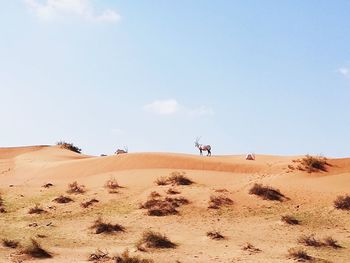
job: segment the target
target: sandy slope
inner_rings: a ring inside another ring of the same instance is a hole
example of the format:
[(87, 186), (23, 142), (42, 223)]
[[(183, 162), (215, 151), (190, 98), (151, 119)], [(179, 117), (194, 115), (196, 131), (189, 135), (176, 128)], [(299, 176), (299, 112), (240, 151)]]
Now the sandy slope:
[[(350, 262), (350, 212), (333, 209), (333, 200), (339, 195), (350, 194), (350, 159), (338, 159), (330, 160), (329, 172), (312, 174), (298, 171), (290, 171), (287, 167), (300, 157), (258, 156), (256, 161), (246, 161), (243, 156), (219, 156), (207, 157), (179, 154), (151, 153), (138, 153), (115, 156), (95, 157), (80, 155), (57, 147), (37, 146), (38, 147), (0, 148), (0, 191), (5, 203), (6, 213), (0, 215), (0, 232), (3, 238), (23, 240), (23, 245), (33, 236), (55, 255), (52, 259), (42, 260), (49, 262), (86, 262), (88, 255), (98, 248), (105, 249), (114, 254), (128, 248), (132, 254), (138, 254), (146, 258), (152, 258), (157, 262), (294, 262), (286, 256), (289, 248), (302, 246), (296, 242), (300, 234), (314, 234), (318, 237), (333, 236), (344, 247), (338, 250), (327, 248), (306, 248), (310, 255), (318, 259), (313, 262)], [(190, 204), (180, 208), (178, 215), (159, 217), (147, 216), (144, 210), (138, 209), (138, 204), (145, 201), (150, 192), (156, 191), (165, 197), (168, 186), (158, 186), (153, 183), (159, 176), (166, 176), (175, 171), (185, 171), (188, 177), (195, 181), (194, 185), (176, 187), (184, 197), (190, 200)], [(164, 233), (179, 246), (175, 249), (146, 252), (137, 252), (134, 245), (147, 228)], [(283, 202), (266, 201), (247, 193), (254, 183), (268, 184), (281, 190), (289, 199)], [(114, 235), (97, 235), (92, 233), (89, 227), (98, 216), (115, 223), (120, 223), (126, 227), (126, 232)], [(76, 181), (86, 186), (87, 192), (82, 195), (71, 195), (75, 202), (64, 205), (53, 203), (53, 199), (61, 194), (66, 194), (67, 184)], [(215, 191), (223, 188), (227, 190), (224, 194), (234, 200), (234, 205), (217, 210), (207, 209), (210, 196), (221, 194)], [(109, 194), (104, 187), (105, 181), (114, 176), (123, 187), (117, 194)], [(298, 226), (291, 226), (280, 223), (280, 217), (285, 214), (292, 214), (303, 222)], [(10, 262), (16, 258), (14, 250), (0, 247), (0, 262)], [(227, 239), (219, 241), (210, 240), (206, 236), (206, 232), (214, 229), (219, 230)], [(43, 215), (29, 215), (27, 210), (35, 204), (39, 204), (49, 212)], [(258, 254), (240, 249), (247, 241), (262, 250)], [(94, 197), (100, 201), (92, 207), (84, 209), (79, 204)], [(45, 183), (51, 182), (55, 186), (48, 189), (40, 187)], [(33, 222), (38, 223), (38, 227), (28, 227)], [(48, 236), (44, 238), (37, 238), (38, 234)]]

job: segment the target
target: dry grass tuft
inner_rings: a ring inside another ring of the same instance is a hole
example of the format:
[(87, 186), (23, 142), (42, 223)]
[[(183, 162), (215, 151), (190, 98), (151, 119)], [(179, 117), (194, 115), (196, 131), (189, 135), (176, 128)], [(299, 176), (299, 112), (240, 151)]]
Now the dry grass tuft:
[(109, 260), (112, 258), (108, 255), (110, 254), (106, 251), (107, 252), (103, 252), (103, 251), (99, 249), (97, 250), (93, 253), (91, 253), (88, 259), (88, 261), (91, 261), (96, 262)]
[(24, 248), (21, 252), (30, 256), (34, 258), (52, 258), (52, 255), (43, 248), (42, 247), (36, 240), (32, 239), (31, 240), (31, 244)]
[(149, 198), (157, 198), (162, 196), (157, 192), (155, 191), (152, 191), (149, 196)]
[(112, 178), (108, 180), (105, 184), (105, 188), (108, 189), (109, 193), (118, 193), (118, 188), (121, 188), (121, 186), (120, 186), (115, 178)]
[(13, 248), (13, 249), (18, 247), (19, 243), (18, 241), (6, 239), (2, 239), (2, 243), (4, 247)]
[(312, 257), (308, 255), (306, 251), (304, 249), (292, 248), (288, 250), (288, 256), (298, 261), (308, 261), (312, 259)]
[(58, 197), (53, 200), (53, 201), (58, 203), (63, 204), (71, 202), (73, 202), (73, 199), (69, 198), (71, 197), (67, 197), (62, 195)]
[(223, 206), (229, 206), (234, 204), (233, 200), (223, 195), (218, 195), (220, 196), (211, 195), (213, 196), (210, 196), (209, 204), (208, 208), (211, 209), (218, 209), (222, 207)]
[(142, 259), (138, 256), (130, 256), (128, 250), (125, 250), (121, 255), (117, 255), (115, 258), (115, 263), (153, 263), (154, 261), (150, 259)]
[(268, 186), (264, 186), (260, 184), (254, 184), (254, 186), (249, 190), (249, 194), (253, 194), (259, 196), (265, 200), (282, 201), (286, 198), (279, 190)]
[(0, 194), (0, 213), (6, 213), (6, 209), (2, 206), (4, 206), (4, 202), (2, 197), (1, 196)]
[(306, 155), (304, 158), (296, 160), (293, 161), (300, 164), (296, 167), (299, 170), (308, 172), (309, 173), (324, 171), (325, 173), (327, 170), (327, 166), (331, 166), (330, 165), (327, 161), (327, 158), (326, 158), (322, 156), (314, 156)]
[(124, 232), (125, 230), (126, 229), (122, 226), (118, 224), (114, 224), (103, 222), (104, 221), (100, 218), (98, 218), (90, 228), (95, 230), (95, 234), (99, 234), (103, 233), (110, 234), (118, 232)]
[(168, 237), (160, 233), (152, 231), (147, 231), (143, 233), (142, 237), (137, 244), (137, 248), (141, 251), (146, 251), (147, 248), (162, 248), (160, 249), (169, 248), (175, 248), (177, 245), (169, 240)]
[(85, 193), (86, 189), (85, 191), (85, 186), (83, 185), (79, 185), (77, 181), (74, 182), (69, 184), (68, 187), (67, 193), (72, 194), (81, 194)]
[(329, 237), (324, 238), (323, 243), (326, 247), (327, 246), (331, 247), (335, 249), (341, 248), (343, 247), (339, 245), (337, 240), (336, 240), (329, 236)]
[(223, 239), (225, 238), (220, 232), (216, 231), (210, 231), (206, 233), (207, 236), (212, 239), (217, 240)]
[(175, 185), (190, 185), (194, 183), (192, 180), (187, 177), (185, 172), (181, 172), (175, 171), (168, 176), (170, 177), (161, 177), (159, 178), (154, 182), (158, 185), (170, 185), (168, 184)]
[(166, 191), (167, 194), (174, 195), (182, 193), (174, 188), (170, 188)]
[(60, 148), (66, 149), (80, 154), (81, 153), (81, 149), (73, 144), (74, 143), (69, 143), (62, 141), (61, 141), (56, 144), (59, 146), (60, 146)]
[(252, 253), (257, 253), (262, 251), (260, 249), (255, 247), (255, 246), (250, 243), (246, 243), (242, 248), (242, 250), (248, 251)]
[(53, 186), (53, 184), (51, 183), (47, 183), (42, 186), (44, 188), (49, 188)]
[(46, 211), (40, 207), (39, 206), (37, 203), (35, 206), (29, 209), (28, 213), (31, 214), (40, 214), (47, 213), (47, 211)]
[(291, 225), (298, 225), (300, 223), (299, 220), (292, 216), (288, 215), (285, 215), (281, 217), (281, 221)]
[(299, 243), (304, 245), (307, 246), (319, 247), (323, 245), (323, 243), (318, 240), (313, 236), (315, 235), (303, 235), (299, 237), (298, 240)]
[(338, 196), (336, 200), (334, 202), (334, 207), (338, 209), (346, 210), (350, 210), (350, 196), (348, 195), (344, 195), (346, 196)]
[(100, 202), (96, 199), (91, 199), (91, 200), (84, 202), (83, 201), (80, 205), (82, 206), (80, 207), (87, 208), (95, 203), (96, 203)]

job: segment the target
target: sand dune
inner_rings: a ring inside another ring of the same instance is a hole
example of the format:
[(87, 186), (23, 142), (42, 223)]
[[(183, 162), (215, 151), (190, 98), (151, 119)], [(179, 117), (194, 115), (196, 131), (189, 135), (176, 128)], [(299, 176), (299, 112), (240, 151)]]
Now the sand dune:
[[(327, 248), (306, 248), (309, 254), (321, 262), (350, 262), (350, 212), (337, 210), (333, 206), (334, 199), (339, 195), (350, 194), (350, 159), (329, 159), (328, 172), (310, 173), (288, 168), (297, 159), (303, 156), (277, 156), (257, 155), (256, 161), (246, 161), (244, 155), (232, 156), (215, 156), (209, 157), (184, 154), (160, 153), (134, 153), (101, 157), (82, 155), (54, 146), (33, 146), (35, 147), (0, 148), (0, 190), (7, 212), (0, 215), (0, 230), (2, 237), (24, 240), (34, 237), (43, 243), (55, 256), (51, 259), (43, 260), (49, 262), (86, 262), (88, 255), (98, 248), (107, 249), (111, 255), (128, 248), (132, 254), (138, 254), (145, 258), (152, 258), (156, 262), (213, 262), (294, 262), (286, 256), (290, 247), (303, 247), (296, 241), (301, 234), (315, 234), (319, 236), (334, 236), (344, 248), (336, 250)], [(157, 191), (163, 196), (170, 196), (165, 192), (172, 186), (158, 186), (153, 182), (161, 176), (166, 176), (175, 171), (185, 172), (196, 184), (188, 186), (178, 186), (174, 187), (191, 203), (179, 208), (179, 214), (161, 217), (148, 216), (144, 210), (138, 208), (140, 202), (144, 202), (152, 191)], [(176, 249), (142, 252), (135, 250), (135, 244), (145, 229), (155, 230), (166, 234), (179, 245)], [(115, 235), (97, 235), (92, 233), (89, 227), (99, 214), (109, 221), (117, 222), (125, 226), (128, 231)], [(261, 183), (278, 189), (288, 198), (283, 202), (267, 201), (247, 193), (254, 183)], [(60, 194), (66, 194), (67, 184), (76, 181), (86, 186), (87, 192), (81, 195), (71, 195), (75, 202), (64, 205), (55, 204), (51, 201)], [(211, 195), (224, 195), (234, 201), (234, 205), (217, 209), (208, 209), (208, 202)], [(0, 247), (0, 262), (15, 262), (19, 257), (14, 250)], [(123, 187), (115, 194), (109, 194), (104, 187), (106, 181), (114, 176)], [(281, 223), (280, 217), (285, 214), (293, 214), (302, 221), (300, 226), (291, 226)], [(214, 229), (219, 230), (227, 238), (221, 241), (214, 241), (207, 238), (206, 232)], [(28, 215), (28, 209), (36, 204), (42, 206), (48, 213), (41, 215)], [(241, 250), (245, 242), (250, 242), (262, 251), (256, 252)], [(91, 207), (84, 209), (79, 204), (92, 198), (96, 198), (100, 201)], [(49, 182), (53, 184), (53, 188), (43, 189), (42, 185)], [(39, 227), (29, 227), (33, 223), (37, 223)], [(38, 239), (38, 234), (48, 237)]]

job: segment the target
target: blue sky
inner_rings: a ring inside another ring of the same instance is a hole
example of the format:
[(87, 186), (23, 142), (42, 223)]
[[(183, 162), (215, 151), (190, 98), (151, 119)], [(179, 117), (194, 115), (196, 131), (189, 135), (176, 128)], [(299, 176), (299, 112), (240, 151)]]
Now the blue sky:
[(211, 144), (214, 154), (235, 154), (251, 152), (267, 154), (289, 155), (310, 153), (337, 157), (350, 156), (350, 103), (350, 1), (336, 1), (186, 1), (38, 0), (2, 0), (0, 11), (0, 111), (1, 115), (0, 146), (52, 144), (60, 140), (72, 141), (89, 154), (112, 153), (126, 144), (131, 152), (148, 151), (197, 153), (193, 143), (196, 137), (202, 136), (201, 142)]

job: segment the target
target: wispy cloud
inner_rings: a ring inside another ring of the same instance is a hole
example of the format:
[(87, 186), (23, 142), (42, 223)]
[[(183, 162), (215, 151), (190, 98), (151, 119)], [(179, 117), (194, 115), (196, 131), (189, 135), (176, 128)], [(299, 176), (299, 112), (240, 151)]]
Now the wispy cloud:
[(177, 100), (173, 99), (167, 99), (165, 100), (156, 100), (151, 103), (144, 106), (144, 110), (151, 113), (159, 115), (169, 115), (180, 114), (180, 113), (193, 117), (208, 115), (212, 115), (215, 113), (212, 109), (205, 106), (201, 106), (197, 108), (190, 108), (183, 105), (178, 102)]
[(112, 22), (118, 22), (121, 18), (120, 14), (113, 10), (109, 9), (104, 10), (99, 13), (97, 13), (90, 0), (47, 0), (43, 1), (33, 0), (23, 0), (25, 4), (29, 9), (33, 11), (36, 16), (41, 19), (50, 21), (66, 17), (68, 16), (73, 17), (78, 17), (87, 20), (91, 21)]
[(350, 77), (350, 68), (342, 67), (338, 69), (337, 72), (344, 76), (345, 77)]

